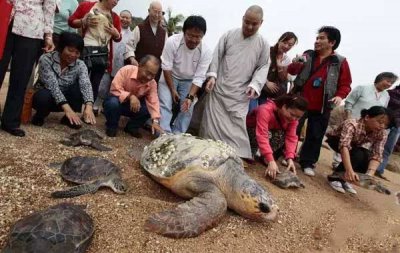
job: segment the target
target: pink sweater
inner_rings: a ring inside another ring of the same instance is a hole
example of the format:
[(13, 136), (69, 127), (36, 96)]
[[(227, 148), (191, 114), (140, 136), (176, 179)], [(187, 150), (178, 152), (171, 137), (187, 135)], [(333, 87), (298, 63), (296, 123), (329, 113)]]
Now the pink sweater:
[(298, 138), (296, 134), (296, 129), (298, 124), (297, 120), (290, 122), (285, 121), (284, 117), (280, 118), (282, 129), (276, 118), (274, 113), (277, 109), (276, 104), (272, 101), (270, 101), (258, 107), (250, 113), (247, 117), (247, 127), (256, 127), (256, 137), (260, 152), (266, 159), (267, 161), (271, 161), (275, 160), (273, 156), (273, 151), (269, 143), (269, 136), (268, 131), (275, 129), (281, 129), (285, 130), (285, 159), (293, 159), (295, 155)]

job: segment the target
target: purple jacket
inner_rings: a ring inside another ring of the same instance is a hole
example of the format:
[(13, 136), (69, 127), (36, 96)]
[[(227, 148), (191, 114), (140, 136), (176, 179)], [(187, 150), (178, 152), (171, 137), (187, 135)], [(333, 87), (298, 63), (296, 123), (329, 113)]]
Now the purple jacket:
[(388, 90), (388, 91), (390, 98), (388, 105), (388, 108), (392, 111), (394, 118), (394, 120), (396, 127), (400, 127), (400, 85), (399, 85), (394, 88), (396, 89)]

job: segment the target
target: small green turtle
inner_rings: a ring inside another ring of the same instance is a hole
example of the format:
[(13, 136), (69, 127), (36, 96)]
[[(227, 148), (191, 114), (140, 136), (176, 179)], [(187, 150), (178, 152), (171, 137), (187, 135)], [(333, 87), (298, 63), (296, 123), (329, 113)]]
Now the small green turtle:
[(145, 229), (166, 236), (176, 238), (193, 237), (197, 236), (206, 230), (216, 225), (226, 212), (228, 207), (246, 218), (258, 221), (270, 221), (276, 219), (278, 208), (271, 196), (259, 183), (249, 177), (244, 171), (242, 161), (233, 148), (223, 142), (204, 139), (186, 134), (170, 135), (164, 134), (145, 147), (140, 160), (141, 165), (150, 175), (156, 181), (182, 197), (190, 200), (179, 205), (174, 209), (152, 214), (145, 223)]
[(65, 180), (79, 184), (78, 186), (72, 187), (66, 190), (53, 192), (51, 195), (56, 198), (65, 198), (78, 196), (89, 193), (94, 193), (101, 187), (108, 187), (118, 194), (122, 194), (126, 192), (127, 188), (121, 177), (120, 168), (113, 163), (105, 159), (97, 157), (77, 156), (78, 157), (73, 157), (66, 160), (61, 164), (61, 175)]
[(97, 150), (102, 151), (111, 151), (112, 149), (101, 144), (100, 142), (104, 137), (99, 134), (95, 131), (90, 129), (86, 129), (72, 134), (66, 139), (59, 141), (63, 144), (67, 146), (73, 146), (71, 147), (80, 146), (89, 146)]
[(271, 181), (273, 182), (272, 183), (283, 189), (292, 188), (301, 188), (299, 187), (305, 188), (304, 184), (301, 182), (297, 175), (296, 175), (292, 172), (288, 170), (284, 169), (282, 172), (278, 173), (277, 174), (275, 179)]
[(9, 235), (7, 243), (2, 253), (28, 253), (33, 252), (60, 253), (82, 253), (86, 251), (90, 243), (94, 233), (94, 226), (92, 218), (83, 210), (82, 206), (78, 206), (70, 203), (62, 203), (44, 210), (36, 212), (28, 216), (21, 219), (14, 224)]
[[(359, 181), (355, 182), (354, 183), (354, 184), (362, 187), (367, 189), (374, 190), (380, 193), (383, 193), (389, 195), (391, 194), (391, 191), (385, 186), (375, 178), (366, 174), (362, 173), (356, 173), (359, 177)], [(331, 181), (335, 181), (335, 180), (339, 181), (343, 181), (345, 177), (344, 176), (345, 172), (334, 172), (333, 174), (328, 176), (328, 180)]]

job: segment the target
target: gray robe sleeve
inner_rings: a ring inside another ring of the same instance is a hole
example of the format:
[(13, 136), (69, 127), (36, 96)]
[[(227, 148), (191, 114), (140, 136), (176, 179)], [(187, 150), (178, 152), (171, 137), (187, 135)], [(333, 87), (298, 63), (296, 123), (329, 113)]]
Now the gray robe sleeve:
[(264, 42), (262, 46), (260, 56), (257, 63), (257, 67), (252, 77), (252, 79), (248, 87), (250, 87), (254, 89), (259, 96), (263, 87), (267, 81), (267, 77), (270, 63), (269, 64), (270, 52), (270, 48), (267, 42), (264, 39)]
[(226, 41), (228, 36), (228, 32), (227, 32), (220, 38), (218, 43), (214, 51), (212, 60), (209, 66), (209, 68), (206, 76), (209, 77), (213, 77), (217, 79), (217, 76), (219, 65), (221, 62), (225, 52), (226, 48)]

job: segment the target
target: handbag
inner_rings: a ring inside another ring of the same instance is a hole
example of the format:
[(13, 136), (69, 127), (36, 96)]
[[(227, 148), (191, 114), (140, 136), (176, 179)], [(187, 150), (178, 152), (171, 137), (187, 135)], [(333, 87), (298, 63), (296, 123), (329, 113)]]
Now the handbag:
[(106, 46), (85, 46), (83, 50), (82, 57), (82, 59), (85, 63), (89, 71), (101, 71), (107, 69), (109, 64), (108, 53), (108, 47)]

